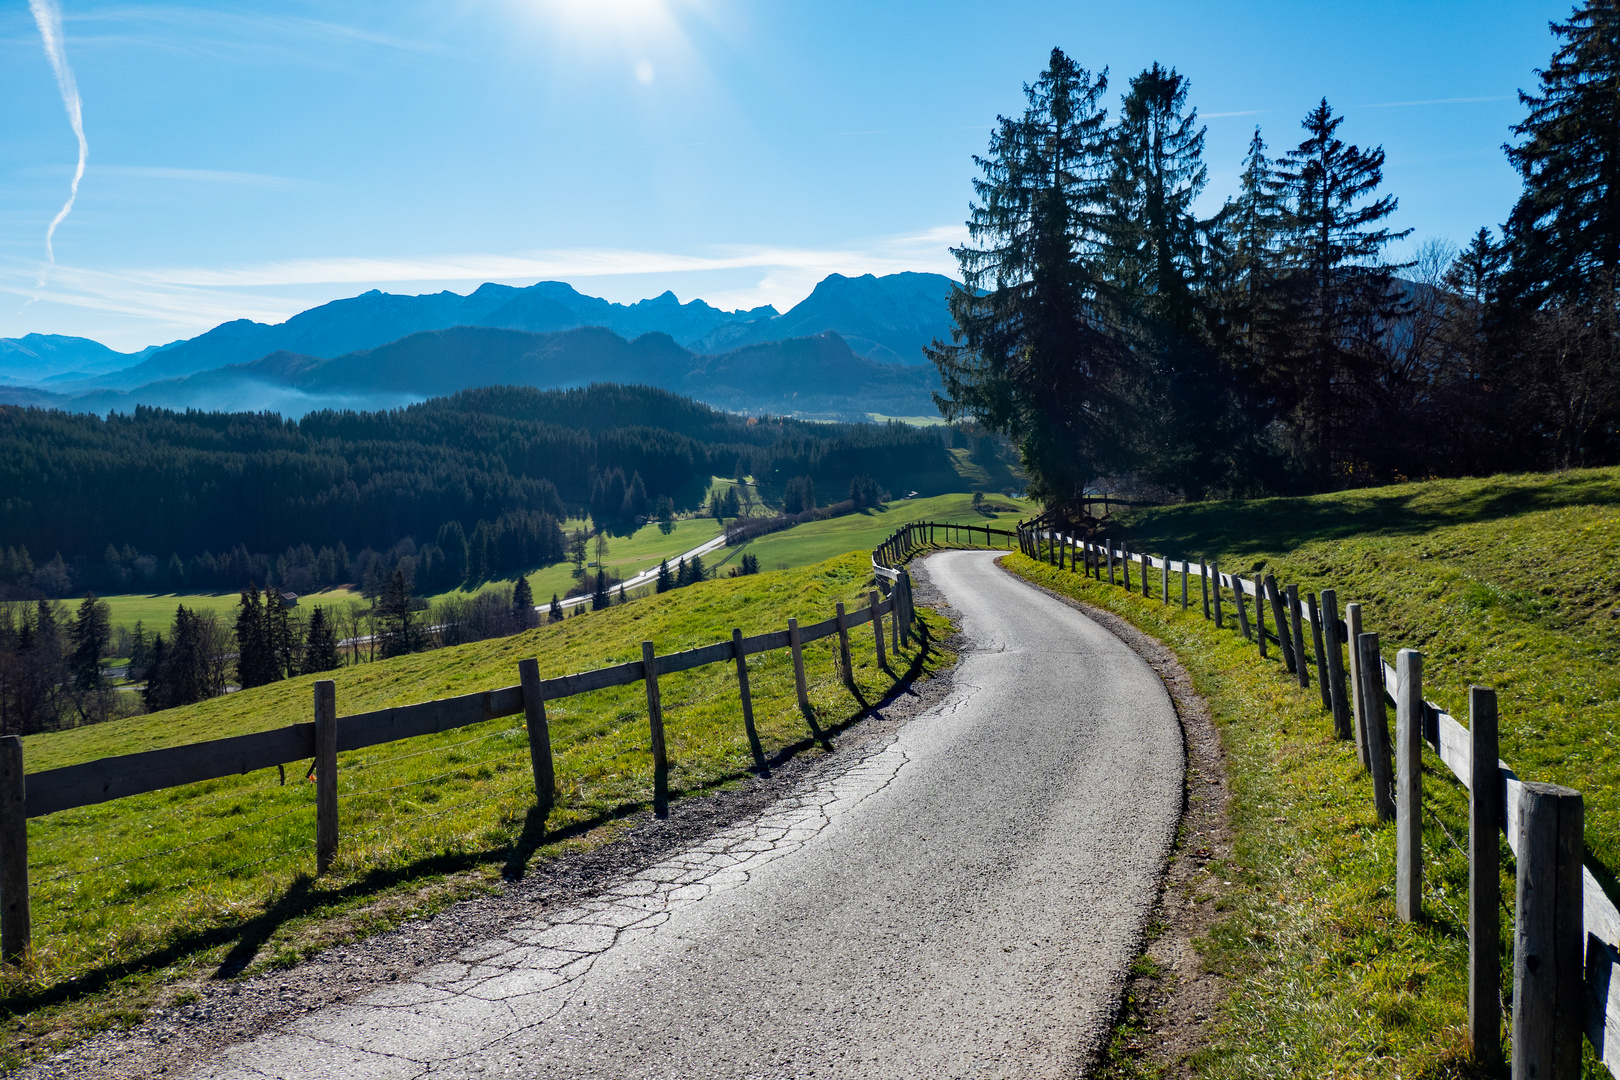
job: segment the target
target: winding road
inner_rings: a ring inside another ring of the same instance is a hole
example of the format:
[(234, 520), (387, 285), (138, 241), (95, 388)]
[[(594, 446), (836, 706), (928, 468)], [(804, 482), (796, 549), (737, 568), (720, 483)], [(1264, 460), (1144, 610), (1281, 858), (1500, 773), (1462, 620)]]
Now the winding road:
[(1171, 702), (1155, 673), (1122, 642), (1078, 612), (995, 567), (995, 552), (961, 551), (931, 556), (927, 571), (963, 623), (967, 644), (947, 699), (844, 768), (824, 770), (760, 815), (625, 880), (573, 909), (520, 923), (500, 937), (356, 1001), (329, 1007), (224, 1052), (193, 1077), (263, 1078), (568, 1077), (1068, 1077), (1078, 1075), (1105, 1036), (1178, 822), (1183, 776), (1182, 736)]

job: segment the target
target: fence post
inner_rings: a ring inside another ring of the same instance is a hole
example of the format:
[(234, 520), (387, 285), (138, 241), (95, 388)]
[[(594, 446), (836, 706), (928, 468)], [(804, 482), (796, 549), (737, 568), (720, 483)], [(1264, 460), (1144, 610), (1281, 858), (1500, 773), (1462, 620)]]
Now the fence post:
[(1185, 559), (1181, 560), (1180, 580), (1181, 608), (1183, 612), (1187, 611), (1189, 607), (1188, 586), (1188, 565)]
[(890, 625), (892, 650), (897, 657), (902, 647), (901, 634), (901, 604), (899, 596), (899, 585), (898, 578), (890, 583), (889, 600)]
[(1382, 665), (1377, 633), (1363, 633), (1357, 639), (1362, 686), (1361, 697), (1363, 705), (1369, 764), (1373, 782), (1375, 807), (1380, 821), (1390, 821), (1396, 816), (1392, 798), (1389, 736), (1382, 678)]
[(1297, 585), (1291, 584), (1286, 587), (1287, 610), (1292, 630), (1292, 649), (1296, 662), (1296, 674), (1300, 688), (1308, 688), (1310, 684), (1309, 666), (1306, 657), (1304, 642), (1301, 607)]
[(1223, 617), (1221, 593), (1221, 579), (1217, 561), (1211, 561), (1210, 566), (1210, 582), (1213, 592), (1214, 623), (1217, 629), (1223, 628)]
[(1312, 631), (1312, 642), (1316, 663), (1318, 687), (1324, 711), (1331, 711), (1332, 705), (1322, 622), (1317, 593), (1307, 593), (1306, 600)]
[(1140, 563), (1142, 591), (1144, 598), (1149, 598), (1149, 583), (1150, 579), (1149, 570), (1151, 565), (1150, 556), (1144, 552), (1139, 555)]
[(1530, 782), (1522, 784), (1519, 803), (1512, 1031), (1512, 1076), (1542, 1080), (1577, 1080), (1581, 1075), (1584, 991), (1582, 903), (1583, 804), (1580, 792), (1553, 784)]
[[(768, 778), (770, 774), (756, 730), (742, 634), (740, 628), (733, 628), (732, 640), (739, 686), (739, 691), (745, 730), (756, 766), (761, 776)], [(881, 642), (881, 630), (879, 636)]]
[(1397, 656), (1396, 795), (1397, 826), (1396, 879), (1396, 916), (1407, 923), (1417, 921), (1421, 912), (1422, 884), (1422, 828), (1421, 753), (1423, 738), (1424, 702), (1422, 691), (1422, 653), (1411, 649), (1400, 649)]
[(1166, 556), (1162, 559), (1161, 576), (1161, 599), (1163, 605), (1168, 606), (1170, 602), (1170, 560)]
[(548, 816), (554, 804), (555, 782), (554, 761), (537, 662), (533, 657), (519, 660), (519, 670), (532, 770), (536, 789), (537, 803), (543, 817)]
[(1500, 1022), (1500, 860), (1498, 834), (1504, 819), (1504, 784), (1498, 766), (1497, 702), (1494, 690), (1474, 685), (1469, 692), (1470, 721), (1469, 880), (1469, 1026), (1475, 1060), (1487, 1076), (1501, 1070)]
[(882, 620), (880, 610), (880, 596), (876, 590), (870, 590), (869, 595), (869, 604), (875, 636), (876, 657), (880, 668), (887, 668), (887, 661)]
[(788, 623), (789, 640), (795, 678), (797, 699), (802, 713), (808, 718), (813, 715), (807, 692), (807, 685), (804, 667), (800, 631), (796, 618), (789, 618)]
[(1111, 541), (1105, 538), (1103, 544), (1105, 549), (1107, 564), (1108, 583), (1112, 586), (1116, 583), (1115, 579), (1114, 560), (1114, 550)]
[[(1255, 592), (1256, 612), (1256, 619), (1258, 630), (1258, 651), (1261, 658), (1266, 658), (1268, 654), (1267, 636), (1265, 612), (1265, 598), (1262, 575), (1256, 571), (1253, 582)], [(1234, 575), (1234, 588), (1238, 587), (1242, 579)]]
[(898, 581), (901, 585), (902, 602), (901, 629), (900, 635), (902, 646), (909, 645), (909, 641), (916, 618), (913, 597), (912, 581), (908, 570), (902, 569)]
[(839, 659), (844, 680), (847, 686), (853, 689), (854, 685), (847, 624), (847, 617), (844, 604), (840, 601), (836, 606), (836, 619), (839, 644)]
[(1330, 699), (1336, 737), (1347, 740), (1354, 737), (1354, 728), (1349, 702), (1346, 696), (1344, 665), (1341, 649), (1343, 641), (1337, 603), (1336, 589), (1323, 589), (1320, 595), (1327, 664), (1327, 688)]
[(1290, 673), (1296, 673), (1296, 659), (1293, 653), (1288, 622), (1284, 609), (1281, 595), (1273, 575), (1267, 572), (1264, 581), (1266, 597), (1269, 601), (1277, 628), (1277, 639), (1286, 670)]
[(1128, 551), (1122, 547), (1120, 551), (1120, 562), (1122, 577), (1123, 588), (1129, 594), (1132, 590), (1132, 586), (1130, 574), (1130, 561)]
[(31, 905), (29, 889), (25, 772), (21, 739), (14, 735), (0, 737), (0, 959), (9, 964), (22, 964), (31, 953)]
[(1209, 564), (1201, 560), (1200, 584), (1203, 608), (1203, 616), (1207, 621), (1211, 618), (1210, 605), (1209, 574)]
[(316, 853), (317, 875), (325, 874), (336, 856), (339, 844), (337, 776), (337, 719), (335, 699), (335, 683), (331, 680), (319, 680), (313, 684), (314, 714), (317, 824), (316, 831)]
[(1367, 729), (1367, 715), (1363, 700), (1364, 692), (1358, 643), (1362, 630), (1361, 607), (1360, 602), (1349, 602), (1346, 606), (1347, 638), (1349, 657), (1353, 732), (1357, 746), (1358, 760), (1364, 769), (1370, 769)]
[[(1236, 609), (1239, 630), (1246, 640), (1252, 640), (1253, 636), (1247, 615), (1247, 608), (1243, 578), (1234, 574), (1233, 581), (1234, 602)], [(1261, 658), (1266, 655), (1264, 639), (1264, 625), (1262, 616), (1259, 650)]]
[(654, 770), (654, 809), (656, 818), (668, 818), (668, 766), (656, 660), (653, 643), (645, 640), (642, 644), (643, 673), (649, 717), (650, 744)]

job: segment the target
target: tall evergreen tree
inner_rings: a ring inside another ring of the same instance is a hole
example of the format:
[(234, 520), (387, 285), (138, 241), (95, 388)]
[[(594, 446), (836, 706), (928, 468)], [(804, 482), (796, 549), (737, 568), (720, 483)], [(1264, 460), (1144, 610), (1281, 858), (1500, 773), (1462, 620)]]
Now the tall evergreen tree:
[(105, 681), (102, 675), (102, 661), (111, 639), (110, 609), (90, 591), (80, 604), (75, 622), (71, 630), (72, 650), (70, 666), (75, 686), (82, 690), (98, 690), (104, 687)]
[(290, 611), (282, 599), (279, 589), (269, 588), (266, 593), (264, 615), (265, 632), (270, 652), (273, 680), (279, 680), (298, 673), (300, 667), (298, 654), (300, 642), (292, 624)]
[(321, 606), (316, 606), (311, 613), (307, 629), (307, 634), (302, 653), (301, 672), (306, 675), (334, 670), (339, 666), (336, 636), (332, 625)]
[(1393, 195), (1376, 196), (1385, 158), (1382, 148), (1363, 150), (1336, 137), (1342, 121), (1324, 99), (1301, 122), (1308, 136), (1288, 154), (1278, 173), (1288, 205), (1287, 232), (1282, 254), (1295, 311), (1296, 353), (1272, 358), (1275, 388), (1292, 430), (1295, 457), (1320, 485), (1333, 486), (1346, 482), (1355, 466), (1355, 448), (1349, 437), (1347, 414), (1368, 389), (1379, 335), (1401, 313), (1392, 273), (1401, 267), (1379, 261), (1385, 247), (1412, 230), (1394, 232), (1380, 224), (1398, 208)]
[(592, 610), (603, 610), (611, 604), (611, 597), (608, 574), (605, 569), (598, 569), (595, 579), (592, 595)]
[(561, 621), (564, 617), (564, 610), (561, 604), (558, 594), (554, 592), (550, 605), (548, 616), (550, 622), (556, 622)]
[(382, 635), (382, 656), (386, 658), (418, 652), (426, 645), (425, 637), (413, 610), (411, 588), (402, 571), (395, 570), (378, 605)]
[(668, 565), (667, 558), (661, 559), (655, 586), (655, 593), (664, 593), (675, 587), (676, 583)]
[(1031, 494), (1057, 508), (1075, 507), (1092, 477), (1127, 465), (1135, 444), (1129, 435), (1129, 355), (1098, 315), (1112, 308), (1101, 261), (1107, 250), (1107, 187), (1111, 169), (1106, 111), (1098, 104), (1107, 87), (1106, 72), (1094, 76), (1054, 48), (1048, 68), (1025, 91), (1027, 106), (1020, 118), (1000, 117), (986, 157), (974, 159), (980, 171), (968, 222), (969, 243), (954, 250), (964, 282), (950, 293), (954, 344), (936, 341), (926, 352), (939, 370), (944, 390), (935, 397), (946, 420), (972, 419), (1018, 440)]
[(237, 682), (244, 689), (267, 684), (276, 680), (274, 653), (271, 644), (261, 595), (256, 585), (250, 583), (249, 587), (241, 593), (235, 627), (237, 646)]
[(520, 574), (514, 585), (512, 597), (512, 613), (514, 622), (519, 629), (530, 629), (538, 625), (538, 615), (536, 611), (532, 589), (525, 575)]

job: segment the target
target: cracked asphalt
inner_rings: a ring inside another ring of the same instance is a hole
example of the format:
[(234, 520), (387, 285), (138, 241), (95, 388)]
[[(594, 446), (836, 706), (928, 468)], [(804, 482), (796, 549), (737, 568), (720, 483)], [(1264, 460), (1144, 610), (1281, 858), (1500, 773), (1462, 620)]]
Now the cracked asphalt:
[(751, 818), (628, 878), (568, 910), (525, 921), (406, 980), (306, 1016), (224, 1051), (190, 1076), (200, 1078), (631, 1077), (1052, 1077), (1081, 1075), (1105, 1038), (1173, 839), (1182, 803), (1183, 745), (1175, 710), (1158, 676), (1126, 644), (1079, 613), (993, 566), (994, 552), (933, 555), (927, 570), (963, 624), (965, 648), (950, 697), (844, 771), (831, 771)]

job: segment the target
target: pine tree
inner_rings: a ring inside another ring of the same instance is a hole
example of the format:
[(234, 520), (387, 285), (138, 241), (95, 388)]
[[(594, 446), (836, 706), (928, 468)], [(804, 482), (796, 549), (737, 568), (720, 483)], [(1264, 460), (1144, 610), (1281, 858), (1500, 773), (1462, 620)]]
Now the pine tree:
[(1272, 379), (1280, 400), (1286, 404), (1297, 458), (1322, 486), (1333, 486), (1355, 465), (1354, 448), (1348, 438), (1348, 416), (1376, 365), (1377, 336), (1402, 310), (1393, 285), (1393, 271), (1403, 267), (1378, 261), (1384, 247), (1412, 231), (1393, 232), (1380, 225), (1399, 205), (1393, 196), (1376, 197), (1385, 157), (1382, 147), (1365, 151), (1336, 137), (1341, 122), (1324, 98), (1301, 122), (1308, 137), (1287, 154), (1278, 176), (1288, 201), (1287, 235), (1283, 256), (1298, 317), (1296, 334), (1300, 349)]
[(142, 691), (143, 703), (148, 711), (155, 711), (168, 707), (167, 702), (170, 696), (167, 686), (168, 665), (167, 651), (161, 632), (154, 634), (150, 650), (146, 674), (146, 684)]
[(561, 621), (564, 617), (564, 610), (561, 604), (558, 594), (554, 592), (550, 605), (548, 616), (550, 622), (556, 622)]
[(667, 558), (661, 559), (655, 586), (655, 592), (660, 594), (668, 591), (676, 586), (676, 581), (669, 568)]
[(959, 343), (936, 342), (925, 351), (940, 372), (944, 391), (935, 398), (946, 420), (972, 419), (1018, 440), (1031, 494), (1056, 509), (1075, 506), (1094, 475), (1126, 465), (1131, 456), (1129, 393), (1130, 355), (1098, 315), (1111, 308), (1102, 262), (1107, 246), (1107, 183), (1111, 169), (1106, 111), (1098, 106), (1107, 85), (1106, 72), (1095, 77), (1054, 48), (1047, 70), (1025, 90), (1027, 106), (1020, 119), (1000, 118), (986, 157), (974, 159), (981, 170), (968, 223), (970, 243), (954, 250), (963, 279), (948, 298)]
[(151, 644), (144, 629), (142, 620), (137, 620), (130, 639), (131, 646), (126, 678), (134, 683), (145, 678), (145, 671), (150, 663)]
[(608, 572), (604, 569), (599, 569), (596, 575), (592, 595), (592, 610), (601, 610), (607, 608), (611, 602), (611, 594), (609, 590)]
[(291, 622), (290, 612), (281, 597), (279, 589), (267, 589), (265, 600), (264, 620), (265, 632), (271, 660), (271, 680), (277, 681), (296, 674), (299, 669), (298, 651), (299, 641)]
[(689, 568), (684, 557), (679, 559), (674, 578), (674, 587), (677, 588), (685, 587), (691, 583), (691, 576)]
[(1506, 227), (1506, 241), (1512, 259), (1505, 284), (1518, 302), (1534, 307), (1551, 301), (1613, 311), (1620, 281), (1620, 139), (1620, 6), (1610, 0), (1587, 0), (1564, 22), (1551, 25), (1559, 44), (1548, 66), (1540, 72), (1539, 94), (1518, 94), (1529, 115), (1512, 130), (1524, 141), (1506, 148), (1510, 162), (1519, 170), (1525, 186)]
[(694, 555), (688, 565), (688, 583), (693, 584), (701, 582), (707, 579), (708, 573), (700, 555)]
[(332, 625), (327, 619), (322, 607), (316, 606), (311, 613), (302, 657), (301, 674), (313, 674), (333, 670), (339, 667), (336, 638)]
[(104, 603), (99, 602), (94, 593), (90, 591), (81, 603), (71, 633), (73, 649), (70, 661), (70, 668), (75, 686), (82, 690), (100, 690), (105, 684), (102, 674), (102, 660), (111, 639), (110, 608)]
[(538, 625), (538, 616), (536, 611), (532, 589), (526, 577), (520, 574), (514, 585), (512, 597), (512, 613), (515, 624), (520, 629), (530, 629)]
[(276, 679), (274, 661), (261, 595), (256, 585), (250, 583), (248, 589), (241, 593), (235, 627), (237, 646), (237, 682), (244, 689), (267, 684)]
[(420, 650), (425, 644), (412, 607), (411, 589), (402, 571), (396, 568), (378, 605), (382, 634), (382, 656), (386, 658), (413, 653)]

